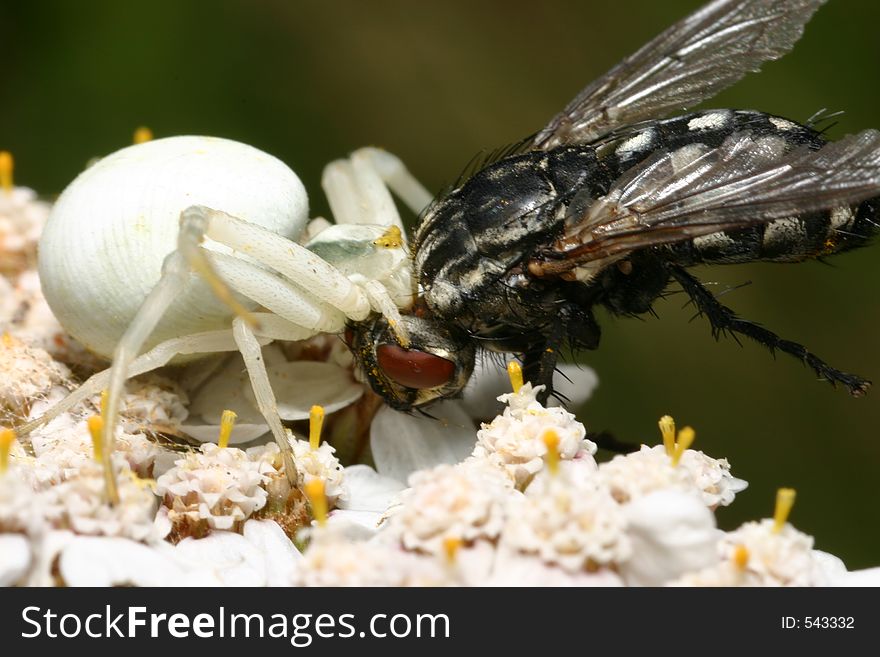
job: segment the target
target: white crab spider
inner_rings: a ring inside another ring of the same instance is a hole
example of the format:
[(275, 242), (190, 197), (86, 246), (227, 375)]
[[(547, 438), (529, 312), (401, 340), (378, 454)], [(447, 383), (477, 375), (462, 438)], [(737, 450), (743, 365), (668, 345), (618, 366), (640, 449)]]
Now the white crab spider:
[[(414, 294), (409, 259), (402, 236), (402, 224), (389, 189), (416, 213), (431, 201), (431, 196), (394, 155), (369, 147), (326, 166), (322, 181), (337, 226), (318, 218), (309, 225), (306, 193), (297, 176), (280, 161), (245, 144), (209, 137), (172, 137), (128, 147), (101, 160), (73, 181), (57, 201), (40, 242), (40, 274), (46, 298), (63, 327), (95, 352), (114, 358), (111, 368), (95, 375), (40, 418), (16, 429), (20, 437), (104, 389), (109, 390), (104, 415), (105, 459), (108, 463), (124, 380), (189, 355), (238, 350), (242, 354), (258, 406), (284, 455), (287, 474), (293, 484), (296, 471), (261, 354), (261, 345), (274, 340), (301, 340), (320, 333), (341, 333), (347, 319), (362, 320), (374, 311), (385, 315), (393, 325), (399, 325), (399, 309), (411, 305)], [(308, 246), (324, 258), (296, 241), (315, 234)], [(401, 332), (397, 337), (405, 347), (408, 337)]]

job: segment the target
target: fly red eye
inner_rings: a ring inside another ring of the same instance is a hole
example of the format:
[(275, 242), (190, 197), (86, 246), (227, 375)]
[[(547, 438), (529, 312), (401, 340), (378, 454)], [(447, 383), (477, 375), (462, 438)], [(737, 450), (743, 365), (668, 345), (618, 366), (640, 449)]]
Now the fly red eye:
[(455, 366), (452, 361), (427, 352), (405, 349), (393, 344), (384, 344), (377, 347), (376, 351), (378, 365), (389, 378), (406, 387), (417, 389), (433, 388), (450, 382), (455, 372)]

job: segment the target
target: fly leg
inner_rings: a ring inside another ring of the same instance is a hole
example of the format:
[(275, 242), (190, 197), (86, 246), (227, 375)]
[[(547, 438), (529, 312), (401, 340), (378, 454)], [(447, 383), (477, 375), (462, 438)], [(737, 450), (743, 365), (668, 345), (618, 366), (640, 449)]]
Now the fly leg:
[(562, 340), (551, 341), (548, 335), (548, 340), (529, 349), (523, 356), (523, 378), (534, 386), (543, 385), (544, 389), (537, 395), (537, 401), (545, 405), (552, 391), (552, 380), (558, 358), (557, 349)]
[(572, 348), (596, 349), (599, 343), (600, 329), (591, 312), (582, 308), (578, 304), (569, 302), (560, 305), (552, 322), (542, 334), (543, 340), (534, 344), (526, 350), (523, 359), (523, 370), (524, 380), (536, 385), (544, 385), (545, 389), (536, 398), (544, 405), (553, 391), (552, 383), (561, 345), (568, 343)]
[(681, 267), (670, 264), (669, 269), (671, 275), (682, 287), (694, 303), (699, 313), (706, 316), (712, 328), (713, 335), (716, 339), (725, 332), (746, 336), (765, 346), (773, 353), (777, 350), (795, 356), (815, 371), (819, 377), (834, 385), (840, 383), (847, 387), (852, 395), (858, 397), (865, 394), (871, 382), (855, 375), (846, 373), (831, 367), (800, 344), (784, 339), (757, 324), (740, 318), (729, 308), (720, 303), (700, 282)]

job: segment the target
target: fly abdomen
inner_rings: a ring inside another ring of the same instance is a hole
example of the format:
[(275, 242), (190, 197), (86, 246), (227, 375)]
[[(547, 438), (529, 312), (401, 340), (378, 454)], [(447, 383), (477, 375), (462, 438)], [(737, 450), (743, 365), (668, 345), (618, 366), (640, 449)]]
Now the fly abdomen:
[(873, 199), (854, 207), (842, 206), (829, 211), (814, 212), (782, 218), (735, 232), (720, 232), (707, 235), (673, 247), (674, 260), (682, 265), (701, 264), (737, 264), (755, 261), (789, 263), (822, 257), (865, 245), (878, 230), (878, 210), (880, 199)]

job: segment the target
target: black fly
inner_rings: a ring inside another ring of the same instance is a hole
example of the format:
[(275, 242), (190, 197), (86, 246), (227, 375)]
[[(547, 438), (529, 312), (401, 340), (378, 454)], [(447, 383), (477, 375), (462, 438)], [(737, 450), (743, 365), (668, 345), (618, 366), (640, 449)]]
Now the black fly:
[(597, 349), (601, 332), (592, 311), (598, 305), (617, 315), (646, 314), (671, 281), (677, 282), (716, 332), (747, 336), (771, 349), (797, 356), (827, 382), (844, 385), (856, 397), (867, 391), (869, 381), (833, 368), (803, 347), (738, 317), (686, 270), (692, 265), (739, 263), (753, 261), (795, 262), (861, 247), (877, 229), (880, 198), (880, 132), (871, 129), (829, 144), (813, 124), (805, 125), (756, 111), (712, 110), (661, 120), (663, 116), (698, 103), (791, 49), (822, 0), (717, 0), (673, 26), (586, 88), (539, 133), (485, 166), (433, 202), (420, 219), (413, 241), (413, 262), (421, 290), (415, 313), (405, 318), (413, 342), (410, 349), (400, 347), (383, 319), (375, 318), (353, 326), (351, 346), (373, 386), (393, 407), (406, 410), (459, 393), (471, 374), (476, 348), (522, 354), (526, 378), (536, 384), (549, 384), (560, 346)]

